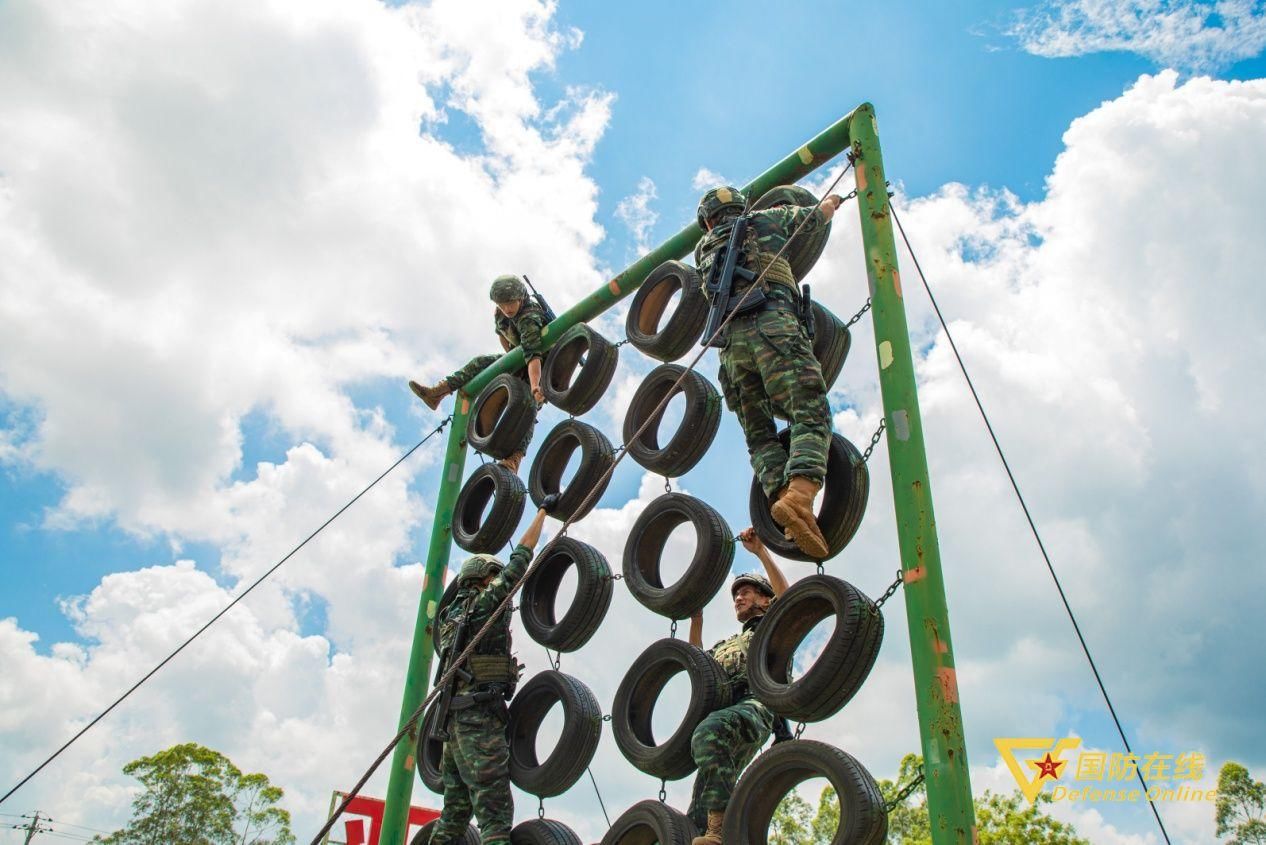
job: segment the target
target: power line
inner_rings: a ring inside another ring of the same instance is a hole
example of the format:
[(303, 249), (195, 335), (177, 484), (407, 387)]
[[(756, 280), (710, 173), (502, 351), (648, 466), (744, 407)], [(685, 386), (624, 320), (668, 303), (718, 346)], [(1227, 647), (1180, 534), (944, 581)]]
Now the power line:
[(453, 419), (450, 415), (364, 488), (255, 581), (146, 674), (19, 782), (0, 797), (0, 805), (10, 797), (107, 715), (250, 593), (382, 480), (448, 424)]
[[(401, 740), (410, 733), (425, 710), (474, 650), (478, 643), (510, 604), (521, 587), (576, 520), (575, 515), (565, 521), (559, 531), (534, 559), (503, 601), (443, 674), (427, 696), (332, 813), (309, 845), (318, 845), (347, 807)], [(582, 502), (573, 512), (583, 514), (599, 491), (603, 488), (627, 453), (627, 444), (640, 438), (663, 411), (684, 380), (695, 368), (716, 338), (722, 335), (752, 293), (757, 290), (774, 261), (772, 261), (757, 276), (713, 334), (702, 342), (700, 349), (639, 428), (616, 451), (614, 461), (590, 489)], [(851, 155), (849, 161), (814, 206), (815, 212), (854, 165)], [(780, 257), (811, 217), (812, 213), (800, 222), (775, 255), (774, 262)]]
[[(1063, 604), (1127, 753), (1133, 754), (1129, 742), (1066, 594), (1032, 516), (981, 401), (950, 331), (893, 205), (890, 200), (889, 207), (936, 314), (950, 344), (951, 348), (1000, 459)], [(1165, 842), (1171, 843), (1154, 801), (1149, 796), (1148, 801)], [(1144, 795), (1148, 795), (1148, 787), (1141, 771), (1136, 770), (1136, 775), (1143, 787)]]

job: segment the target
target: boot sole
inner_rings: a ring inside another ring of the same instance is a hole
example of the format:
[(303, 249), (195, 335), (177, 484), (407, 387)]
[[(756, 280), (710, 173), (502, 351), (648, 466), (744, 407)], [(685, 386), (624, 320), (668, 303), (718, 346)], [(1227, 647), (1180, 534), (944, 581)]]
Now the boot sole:
[(824, 537), (812, 516), (807, 519), (802, 516), (793, 508), (780, 500), (771, 507), (771, 516), (790, 533), (790, 537), (804, 553), (823, 560), (830, 552)]

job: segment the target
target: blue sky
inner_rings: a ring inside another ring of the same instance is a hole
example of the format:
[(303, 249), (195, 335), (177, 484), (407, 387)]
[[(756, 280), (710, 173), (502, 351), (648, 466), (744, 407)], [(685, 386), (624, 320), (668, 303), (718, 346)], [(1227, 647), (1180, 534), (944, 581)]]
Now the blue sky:
[[(0, 228), (0, 426), (0, 661), (12, 667), (0, 699), (17, 716), (0, 733), (0, 781), (7, 781), (306, 534), (437, 422), (403, 387), (405, 377), (437, 378), (488, 345), (484, 279), (501, 272), (528, 272), (559, 311), (693, 217), (701, 168), (741, 184), (864, 100), (877, 105), (888, 175), (900, 185), (907, 221), (952, 319), (1136, 744), (1266, 764), (1251, 702), (1266, 683), (1237, 632), (1254, 610), (1230, 579), (1256, 546), (1262, 492), (1250, 441), (1266, 401), (1236, 376), (1258, 359), (1237, 338), (1261, 336), (1252, 221), (1259, 220), (1263, 10), (1251, 3), (1241, 32), (1194, 2), (877, 4), (873, 11), (815, 2), (772, 12), (768, 4), (517, 4), (503, 15), (477, 4), (319, 4), (259, 15), (183, 0), (161, 21), (138, 9), (116, 19), (86, 3), (55, 11), (18, 1), (0, 11)], [(120, 821), (121, 766), (155, 739), (212, 741), (285, 784), (297, 814), (314, 814), (392, 722), (437, 481), (438, 443), (292, 562), (220, 639), (127, 712), (79, 759), (82, 823), (103, 827)], [(993, 734), (1078, 732), (1094, 747), (1114, 748), (1111, 725), (925, 302), (909, 295), (977, 789), (1006, 787), (990, 760)], [(914, 741), (910, 682), (903, 620), (896, 616), (868, 695), (820, 730), (888, 778)], [(877, 594), (896, 567), (884, 447), (879, 447), (867, 522), (836, 572)], [(715, 446), (681, 484), (743, 528), (749, 476), (740, 435), (728, 413)], [(866, 321), (832, 400), (836, 428), (863, 446), (879, 415)], [(618, 565), (622, 532), (663, 482), (623, 464), (584, 533)], [(845, 318), (862, 302), (865, 286), (854, 227), (843, 218), (813, 279), (815, 292)], [(609, 637), (572, 663), (604, 696), (620, 669), (596, 656), (664, 633), (631, 602), (614, 616)], [(1074, 818), (1098, 843), (1155, 843), (1147, 814), (1122, 808)], [(651, 364), (625, 347), (614, 387), (590, 419), (617, 442), (624, 403)], [(622, 801), (645, 788), (607, 747), (598, 769)], [(1188, 45), (1153, 28), (1142, 9), (1204, 22)], [(311, 761), (274, 762), (284, 744), (333, 733), (339, 738)], [(66, 806), (70, 781), (54, 775), (16, 810)], [(180, 685), (196, 677), (235, 691), (214, 704), (181, 702)], [(1211, 824), (1178, 808), (1174, 826), (1198, 842)], [(1192, 279), (1220, 281), (1225, 296), (1200, 299)], [(709, 633), (726, 631), (724, 601), (709, 607)], [(611, 337), (623, 330), (619, 313), (596, 322)], [(560, 806), (580, 819), (589, 811), (579, 796)], [(547, 409), (536, 439), (562, 417)]]

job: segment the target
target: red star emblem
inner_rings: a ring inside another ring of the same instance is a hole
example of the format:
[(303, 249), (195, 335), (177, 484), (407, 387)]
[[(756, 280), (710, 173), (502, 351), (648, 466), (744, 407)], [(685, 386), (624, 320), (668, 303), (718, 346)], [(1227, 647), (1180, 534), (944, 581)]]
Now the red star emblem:
[(1034, 762), (1037, 767), (1039, 780), (1048, 777), (1052, 779), (1058, 779), (1060, 766), (1066, 765), (1066, 761), (1052, 759), (1051, 754), (1048, 752), (1043, 760)]

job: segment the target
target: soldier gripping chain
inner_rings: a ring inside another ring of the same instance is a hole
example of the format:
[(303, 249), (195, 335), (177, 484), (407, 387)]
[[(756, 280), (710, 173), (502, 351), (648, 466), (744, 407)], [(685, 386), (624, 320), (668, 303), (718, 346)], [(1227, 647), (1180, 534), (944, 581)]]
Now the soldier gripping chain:
[[(709, 651), (726, 672), (732, 691), (732, 704), (705, 717), (692, 734), (691, 751), (698, 768), (688, 814), (696, 826), (706, 833), (694, 839), (692, 845), (722, 845), (720, 835), (725, 812), (741, 772), (756, 755), (773, 732), (776, 742), (790, 737), (785, 720), (776, 716), (749, 693), (747, 682), (747, 652), (754, 633), (772, 602), (787, 589), (786, 579), (753, 529), (748, 528), (737, 537), (762, 563), (767, 575), (748, 573), (736, 577), (730, 586), (736, 617), (743, 627), (739, 633), (717, 643)], [(701, 611), (692, 617), (689, 642), (702, 648), (702, 615)]]
[[(771, 504), (773, 518), (806, 554), (824, 559), (829, 550), (814, 516), (813, 503), (824, 479), (831, 432), (827, 388), (804, 326), (805, 299), (786, 259), (778, 254), (801, 223), (803, 232), (826, 225), (843, 200), (832, 194), (816, 207), (779, 207), (745, 213), (746, 197), (734, 187), (718, 187), (705, 194), (697, 210), (699, 225), (706, 230), (695, 250), (696, 263), (708, 297), (725, 296), (725, 301), (714, 300), (712, 308), (734, 313), (721, 342), (719, 379), (727, 406), (736, 413), (744, 433), (754, 471)], [(775, 413), (790, 420), (790, 448), (783, 447), (776, 432)], [(727, 268), (734, 268), (731, 277), (725, 278)], [(761, 279), (759, 288), (751, 289), (757, 278)]]
[[(494, 280), (490, 290), (490, 298), (496, 306), (494, 313), (494, 329), (505, 352), (522, 345), (526, 365), (525, 374), (537, 404), (544, 404), (545, 398), (540, 386), (543, 351), (542, 330), (550, 321), (543, 298), (539, 294), (531, 295), (522, 279), (514, 275), (503, 275)], [(433, 386), (425, 386), (415, 381), (409, 381), (409, 387), (432, 410), (438, 409), (440, 401), (449, 394), (458, 390), (499, 358), (498, 353), (473, 357), (467, 364)], [(532, 436), (530, 431), (528, 437), (512, 455), (498, 462), (516, 473)]]
[[(510, 786), (506, 702), (512, 697), (521, 667), (512, 655), (511, 614), (503, 610), (475, 648), (474, 653), (460, 665), (442, 695), (435, 736), (445, 741), (441, 766), (444, 788), (442, 814), (429, 840), (437, 845), (460, 841), (473, 815), (478, 819), (483, 845), (509, 845), (513, 816), (513, 801)], [(504, 566), (492, 555), (476, 555), (466, 560), (459, 573), (459, 589), (452, 602), (440, 612), (437, 627), (445, 671), (460, 655), (470, 637), (480, 630), (500, 607), (529, 566), (547, 513), (557, 505), (557, 494), (548, 496)]]

